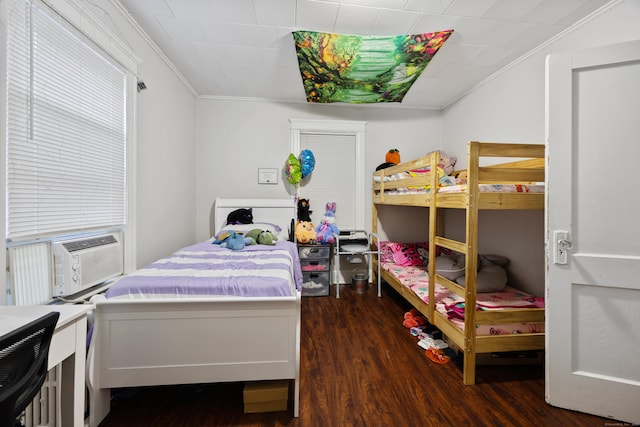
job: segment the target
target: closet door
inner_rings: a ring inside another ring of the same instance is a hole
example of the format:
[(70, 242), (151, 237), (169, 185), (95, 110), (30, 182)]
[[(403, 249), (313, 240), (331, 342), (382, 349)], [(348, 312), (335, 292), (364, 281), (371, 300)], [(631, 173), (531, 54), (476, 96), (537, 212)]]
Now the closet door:
[(640, 197), (635, 172), (640, 153), (640, 41), (549, 56), (547, 66), (547, 141), (548, 147), (547, 232), (548, 264), (546, 282), (547, 312), (547, 328), (546, 399), (552, 405), (632, 423), (640, 423), (640, 228), (638, 224)]

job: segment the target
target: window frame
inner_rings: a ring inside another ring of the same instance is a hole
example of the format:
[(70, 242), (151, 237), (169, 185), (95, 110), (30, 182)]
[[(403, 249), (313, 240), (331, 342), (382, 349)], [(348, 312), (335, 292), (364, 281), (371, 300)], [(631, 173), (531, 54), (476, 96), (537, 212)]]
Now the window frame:
[[(354, 166), (355, 178), (354, 187), (355, 209), (355, 229), (361, 230), (365, 229), (365, 196), (364, 169), (365, 165), (364, 152), (365, 129), (366, 121), (360, 121), (324, 120), (302, 119), (290, 119), (291, 143), (291, 153), (300, 153), (301, 149), (301, 136), (305, 134), (328, 135), (343, 135), (354, 136), (355, 140), (355, 162)], [(297, 186), (292, 185), (294, 193), (297, 195)], [(324, 206), (320, 209), (324, 210)]]
[[(6, 28), (6, 21), (11, 7), (15, 7), (19, 3), (36, 3), (41, 6), (49, 8), (90, 40), (99, 48), (126, 69), (126, 127), (125, 131), (126, 145), (126, 227), (123, 231), (124, 241), (124, 265), (125, 273), (135, 269), (136, 235), (136, 132), (137, 83), (139, 79), (139, 70), (142, 60), (114, 33), (101, 22), (81, 3), (71, 0), (8, 0), (0, 3), (0, 21)], [(4, 72), (0, 74), (0, 94), (5, 101), (0, 108), (1, 113), (0, 122), (5, 130), (0, 137), (2, 148), (0, 156), (0, 171), (1, 177), (0, 196), (4, 202), (0, 220), (2, 232), (6, 237), (7, 207), (6, 203), (7, 191), (6, 183), (7, 111), (7, 77), (6, 73), (7, 59), (6, 49), (0, 59)], [(7, 274), (0, 277), (0, 305), (6, 305), (7, 296), (4, 290), (7, 284)], [(6, 271), (8, 257), (0, 257), (0, 267)], [(7, 249), (7, 239), (0, 239), (0, 249)], [(4, 33), (1, 41), (6, 45), (8, 34)]]

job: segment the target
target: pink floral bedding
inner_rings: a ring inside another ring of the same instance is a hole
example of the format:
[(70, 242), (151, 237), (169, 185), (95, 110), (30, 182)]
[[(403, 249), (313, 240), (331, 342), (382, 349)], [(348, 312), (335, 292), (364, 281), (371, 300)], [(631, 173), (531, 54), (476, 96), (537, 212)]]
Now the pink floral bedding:
[[(542, 184), (538, 184), (532, 185), (526, 184), (479, 184), (479, 192), (484, 193), (544, 193), (546, 187)], [(385, 195), (414, 194), (424, 194), (429, 192), (429, 188), (406, 187), (408, 188), (398, 188), (391, 190), (385, 190)], [(438, 193), (461, 193), (466, 192), (467, 184), (463, 185), (444, 185), (438, 188)]]
[[(477, 310), (499, 310), (513, 308), (544, 308), (544, 299), (530, 295), (507, 286), (502, 292), (486, 293), (477, 293)], [(382, 263), (381, 267), (398, 279), (401, 284), (409, 289), (427, 304), (429, 284), (427, 268), (422, 266), (399, 266), (393, 263)], [(434, 290), (436, 301), (436, 309), (443, 314), (455, 325), (461, 330), (464, 330), (464, 299), (448, 290), (442, 285), (437, 284)], [(517, 323), (494, 325), (476, 325), (476, 335), (494, 335), (520, 333), (539, 333), (544, 331), (544, 322), (527, 322), (525, 323)]]
[[(544, 193), (545, 187), (543, 183), (539, 184), (479, 184), (479, 192), (488, 193)], [(445, 174), (443, 168), (438, 168), (439, 193), (462, 193), (467, 191), (466, 180), (460, 180)], [(412, 186), (385, 190), (385, 195), (416, 194), (424, 194), (430, 192), (429, 185), (423, 186)], [(412, 177), (418, 177), (430, 172), (430, 166), (424, 168), (401, 172), (384, 177), (385, 182), (400, 180)], [(374, 175), (374, 181), (381, 182), (381, 177)]]

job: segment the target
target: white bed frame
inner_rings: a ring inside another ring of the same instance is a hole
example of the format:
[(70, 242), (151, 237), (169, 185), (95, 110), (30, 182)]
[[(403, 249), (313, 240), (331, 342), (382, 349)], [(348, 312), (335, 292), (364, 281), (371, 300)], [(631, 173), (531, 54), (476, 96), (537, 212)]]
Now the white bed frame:
[[(301, 293), (293, 288), (291, 297), (255, 298), (229, 297), (158, 299), (154, 300), (107, 300), (102, 296), (94, 298), (95, 318), (93, 334), (87, 357), (87, 380), (89, 392), (89, 427), (97, 426), (109, 412), (110, 388), (159, 385), (286, 379), (293, 380), (293, 415), (299, 417), (300, 341), (300, 319)], [(216, 199), (214, 211), (216, 232), (225, 224), (227, 214), (235, 209), (253, 207), (255, 221), (270, 222), (280, 225), (285, 233), (295, 215), (294, 199)]]

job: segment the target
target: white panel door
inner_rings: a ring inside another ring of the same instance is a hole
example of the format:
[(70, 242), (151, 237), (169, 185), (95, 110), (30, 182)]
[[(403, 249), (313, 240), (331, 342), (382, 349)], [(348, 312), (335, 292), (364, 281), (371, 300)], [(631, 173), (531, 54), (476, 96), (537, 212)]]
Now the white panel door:
[(548, 164), (547, 213), (547, 273), (546, 278), (547, 326), (546, 400), (552, 405), (633, 423), (640, 423), (640, 195), (636, 171), (640, 156), (640, 41), (549, 56), (547, 64), (547, 130)]

